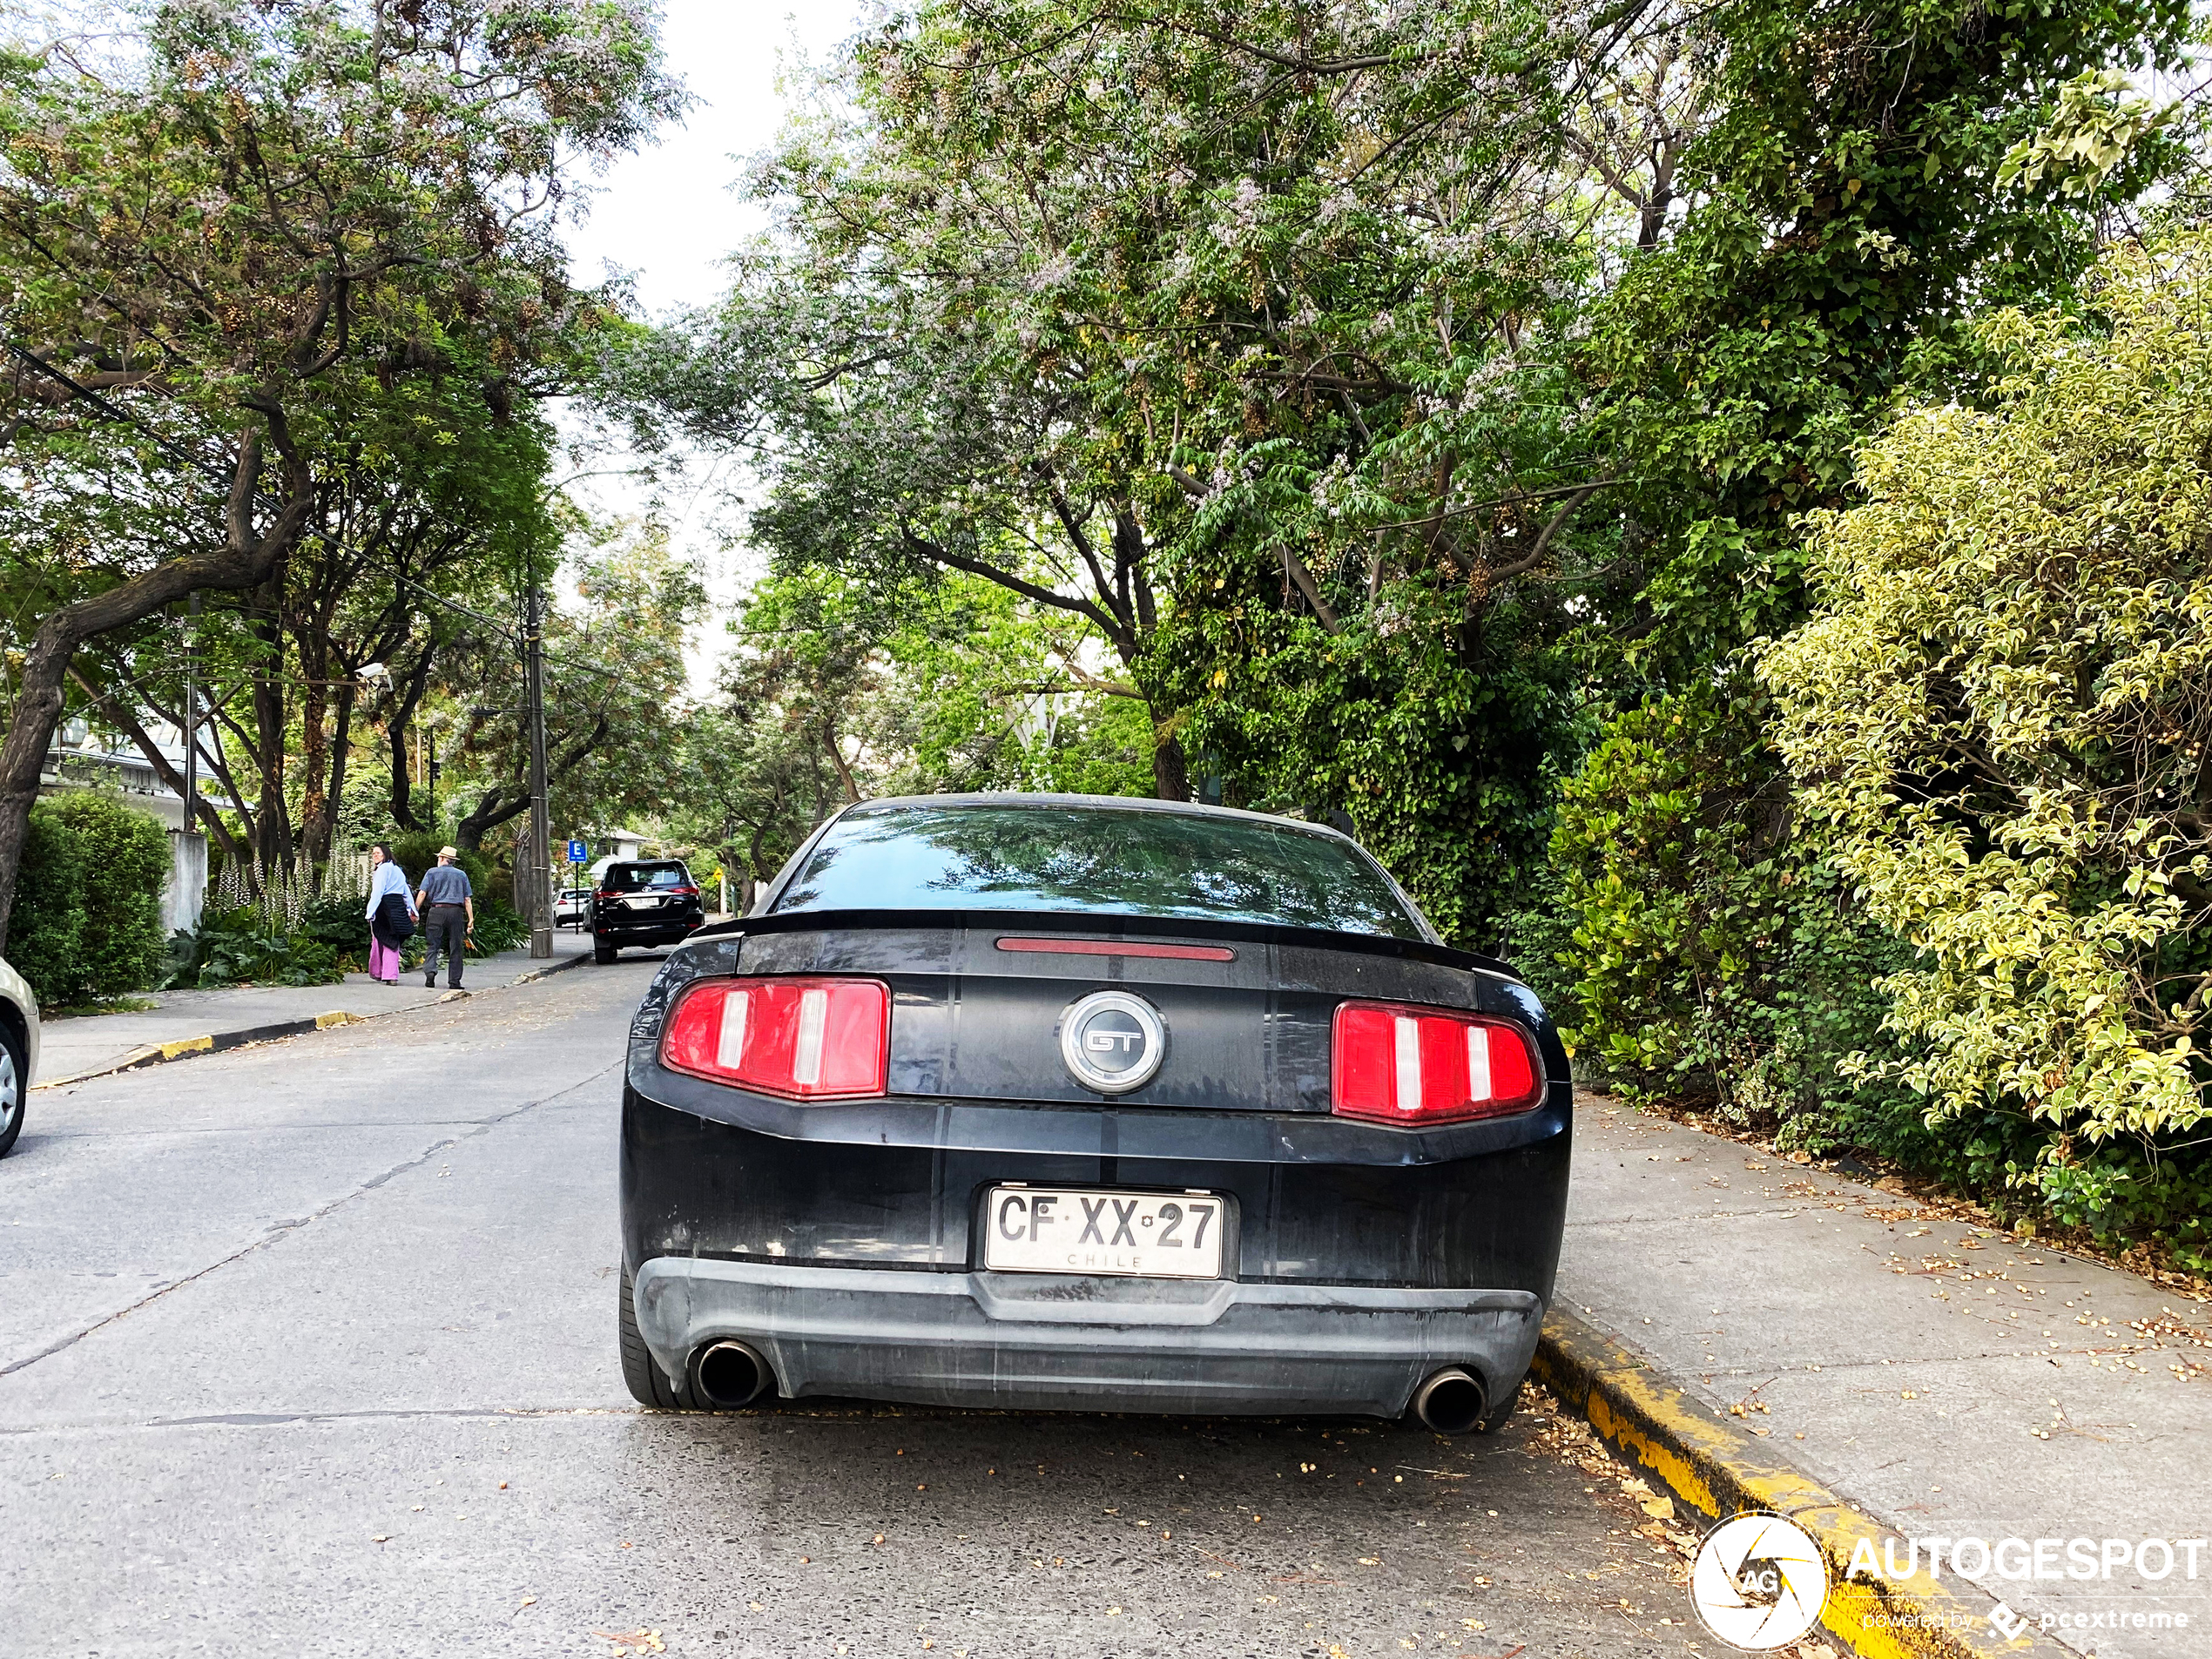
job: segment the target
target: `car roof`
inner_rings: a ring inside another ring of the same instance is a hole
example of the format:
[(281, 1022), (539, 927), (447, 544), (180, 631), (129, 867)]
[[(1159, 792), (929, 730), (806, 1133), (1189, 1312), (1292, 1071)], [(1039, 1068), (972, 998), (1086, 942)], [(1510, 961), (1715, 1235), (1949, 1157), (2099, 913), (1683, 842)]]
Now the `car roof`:
[(835, 816), (839, 819), (881, 809), (935, 809), (966, 806), (1048, 807), (1150, 812), (1178, 816), (1244, 821), (1311, 833), (1357, 846), (1356, 841), (1329, 826), (1279, 815), (1229, 807), (1147, 797), (1019, 792), (1008, 791), (880, 797), (850, 805)]

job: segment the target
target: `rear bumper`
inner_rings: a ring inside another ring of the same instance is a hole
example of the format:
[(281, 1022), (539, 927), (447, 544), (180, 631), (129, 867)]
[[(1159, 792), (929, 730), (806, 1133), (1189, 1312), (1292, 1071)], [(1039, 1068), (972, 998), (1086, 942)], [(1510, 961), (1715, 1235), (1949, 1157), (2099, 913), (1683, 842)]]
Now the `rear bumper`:
[(625, 942), (671, 942), (682, 940), (702, 925), (702, 918), (675, 914), (648, 914), (634, 919), (603, 919), (578, 924), (589, 927), (596, 937)]
[(1460, 1365), (1479, 1376), (1494, 1400), (1519, 1383), (1533, 1356), (1543, 1310), (1528, 1291), (1467, 1291), (1221, 1281), (1173, 1281), (796, 1265), (659, 1256), (635, 1270), (637, 1324), (657, 1361), (675, 1378), (700, 1344), (725, 1337), (748, 1340), (769, 1359), (784, 1396), (837, 1395), (952, 1406), (1210, 1413), (1351, 1413), (1393, 1417), (1403, 1413), (1417, 1384), (1440, 1368)]

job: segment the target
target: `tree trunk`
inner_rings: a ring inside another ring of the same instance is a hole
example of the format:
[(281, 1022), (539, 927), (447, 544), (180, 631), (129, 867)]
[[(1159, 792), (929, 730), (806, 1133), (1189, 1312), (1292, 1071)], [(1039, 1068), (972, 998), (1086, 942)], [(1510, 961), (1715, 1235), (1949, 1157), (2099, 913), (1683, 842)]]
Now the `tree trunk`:
[(303, 795), (299, 823), (300, 849), (305, 853), (311, 879), (320, 887), (319, 871), (327, 860), (330, 838), (332, 802), (324, 785), (332, 748), (327, 726), (330, 700), (327, 682), (327, 653), (314, 633), (302, 630), (298, 649), (305, 682), (302, 689), (300, 770), (303, 780)]
[(310, 848), (311, 856), (320, 864), (326, 864), (330, 857), (337, 816), (341, 813), (350, 746), (350, 725), (356, 694), (354, 685), (349, 683), (336, 688), (334, 738), (331, 750), (330, 779), (327, 799), (329, 804), (323, 822), (320, 843)]
[(287, 725), (282, 676), (285, 655), (285, 636), (280, 617), (284, 580), (280, 563), (263, 588), (249, 629), (266, 652), (254, 679), (252, 699), (259, 784), (256, 812), (259, 833), (256, 854), (264, 869), (272, 873), (290, 867), (294, 849), (291, 815), (286, 796), (286, 745)]
[(421, 832), (425, 826), (416, 817), (411, 806), (411, 786), (407, 752), (408, 725), (405, 720), (395, 714), (388, 725), (387, 734), (390, 755), (390, 814), (396, 827), (402, 832)]
[(1163, 800), (1187, 801), (1190, 799), (1190, 787), (1186, 755), (1178, 739), (1170, 737), (1157, 742), (1153, 756), (1157, 798)]
[(505, 786), (496, 785), (485, 792), (474, 809), (457, 821), (455, 835), (455, 845), (465, 851), (481, 852), (483, 837), (492, 829), (516, 818), (529, 806), (529, 795), (526, 787), (510, 797)]
[(838, 736), (833, 730), (826, 733), (825, 743), (848, 803), (858, 804), (861, 798), (853, 773), (842, 755)]
[(23, 664), (19, 690), (0, 752), (0, 951), (3, 951), (31, 807), (36, 799), (43, 760), (63, 709), (63, 686), (74, 652), (86, 639), (138, 622), (195, 590), (251, 589), (266, 580), (301, 531), (311, 507), (306, 466), (293, 448), (280, 415), (270, 420), (271, 435), (283, 455), (286, 502), (264, 535), (252, 534), (252, 507), (261, 469), (261, 436), (249, 433), (239, 448), (226, 515), (226, 544), (221, 551), (189, 554), (166, 561), (97, 596), (59, 607), (40, 624)]
[(420, 833), (430, 827), (414, 813), (411, 797), (412, 786), (407, 752), (407, 741), (413, 715), (427, 686), (435, 644), (427, 640), (386, 725), (390, 756), (390, 807), (393, 822), (400, 831)]

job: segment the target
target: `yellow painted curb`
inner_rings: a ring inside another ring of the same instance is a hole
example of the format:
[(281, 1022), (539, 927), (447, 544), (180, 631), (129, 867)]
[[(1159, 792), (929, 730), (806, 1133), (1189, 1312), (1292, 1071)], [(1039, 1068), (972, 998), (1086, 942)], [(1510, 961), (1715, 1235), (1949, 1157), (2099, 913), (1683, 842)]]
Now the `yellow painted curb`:
[(2074, 1659), (2072, 1655), (2032, 1630), (2006, 1642), (1989, 1619), (1993, 1604), (1970, 1583), (1959, 1592), (1924, 1570), (1907, 1579), (1852, 1580), (1846, 1575), (1854, 1550), (1865, 1539), (1879, 1553), (1892, 1534), (1776, 1453), (1774, 1447), (1709, 1409), (1645, 1359), (1556, 1308), (1548, 1314), (1532, 1370), (1567, 1408), (1583, 1419), (1608, 1447), (1665, 1487), (1680, 1504), (1711, 1523), (1744, 1511), (1765, 1511), (1790, 1519), (1815, 1540), (1828, 1561), (1831, 1588), (1820, 1624), (1828, 1635), (1862, 1659)]
[(365, 1017), (345, 1010), (334, 1010), (317, 1015), (314, 1020), (316, 1029), (324, 1029), (351, 1023), (361, 1022)]
[(212, 1034), (177, 1041), (160, 1045), (159, 1052), (163, 1060), (172, 1060), (189, 1054), (212, 1051), (214, 1047), (214, 1037)]

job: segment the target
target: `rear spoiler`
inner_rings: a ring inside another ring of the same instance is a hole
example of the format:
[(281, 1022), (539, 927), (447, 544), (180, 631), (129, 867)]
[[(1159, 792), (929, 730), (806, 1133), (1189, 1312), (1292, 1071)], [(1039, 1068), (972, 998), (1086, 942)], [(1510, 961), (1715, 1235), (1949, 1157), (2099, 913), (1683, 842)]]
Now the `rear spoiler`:
[(977, 932), (1001, 929), (1020, 933), (1062, 933), (1114, 939), (1229, 941), (1340, 951), (1425, 961), (1521, 981), (1521, 976), (1504, 961), (1423, 940), (1217, 919), (1022, 910), (915, 909), (824, 909), (738, 918), (693, 931), (685, 942), (720, 937), (847, 930), (960, 927)]

